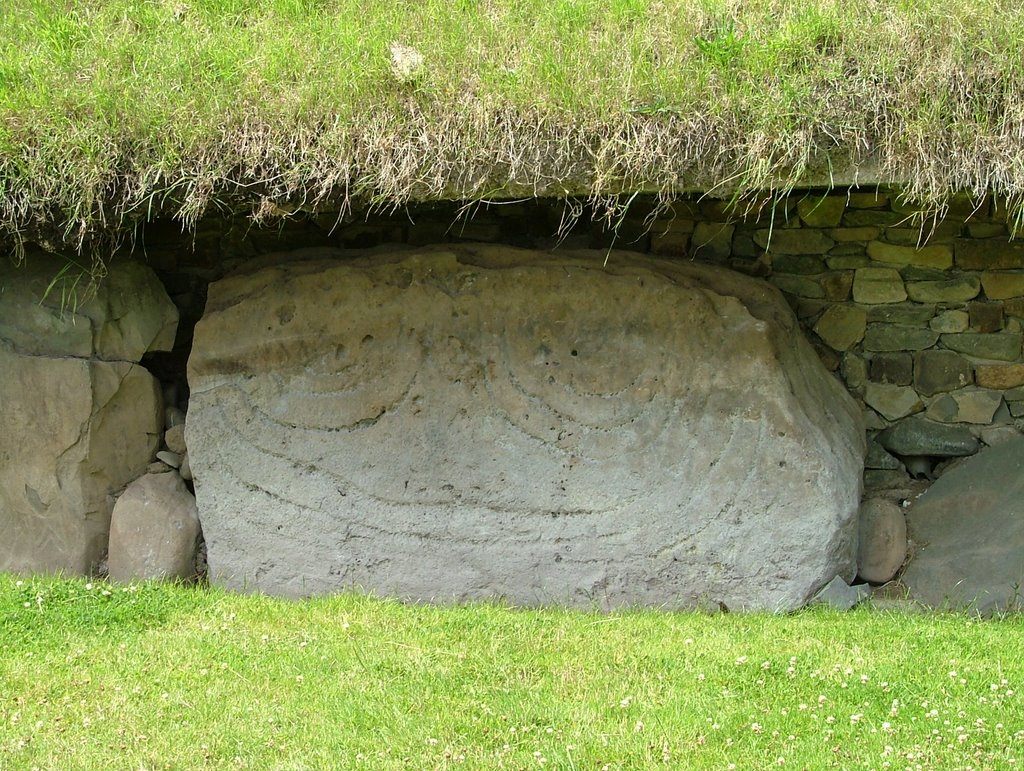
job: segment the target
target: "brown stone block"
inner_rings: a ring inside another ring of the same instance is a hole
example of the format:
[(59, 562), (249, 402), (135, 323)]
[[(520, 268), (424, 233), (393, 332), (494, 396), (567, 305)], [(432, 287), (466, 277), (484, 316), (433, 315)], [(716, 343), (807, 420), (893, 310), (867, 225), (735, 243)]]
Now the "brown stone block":
[(918, 352), (914, 357), (914, 384), (917, 391), (927, 396), (941, 392), (954, 390), (969, 385), (972, 381), (971, 364), (966, 358), (952, 351), (931, 350)]
[(1002, 329), (1004, 325), (1003, 307), (1001, 303), (971, 302), (968, 306), (968, 310), (971, 330), (979, 332), (996, 332)]
[(1006, 300), (1003, 304), (1005, 315), (1024, 319), (1024, 297)]
[(959, 303), (974, 298), (979, 294), (981, 286), (979, 279), (975, 276), (967, 275), (940, 281), (908, 281), (905, 286), (909, 297), (916, 302), (929, 303)]
[(901, 351), (914, 351), (929, 348), (935, 344), (940, 334), (929, 330), (907, 325), (893, 324), (869, 324), (864, 339), (864, 350), (880, 352)]
[(890, 268), (862, 268), (856, 270), (853, 285), (853, 297), (858, 302), (868, 304), (878, 304), (899, 303), (906, 299), (907, 295), (902, 278), (897, 270)]
[(813, 329), (825, 343), (835, 350), (842, 351), (850, 349), (863, 338), (866, 326), (866, 313), (864, 309), (854, 305), (834, 305), (823, 314)]
[(852, 271), (839, 271), (823, 275), (820, 279), (820, 283), (827, 299), (835, 301), (843, 301), (848, 299), (850, 295), (854, 275)]
[(944, 346), (952, 350), (983, 359), (992, 359), (1013, 362), (1020, 359), (1022, 350), (1022, 335), (1018, 333), (986, 333), (966, 332), (957, 334), (943, 334), (941, 338)]
[(913, 359), (910, 353), (882, 353), (871, 356), (869, 374), (871, 381), (881, 383), (905, 386), (911, 384), (913, 377)]
[(982, 274), (981, 282), (987, 297), (994, 300), (1006, 299), (1024, 296), (1024, 273), (992, 272), (988, 271)]
[(1010, 364), (1006, 365), (978, 365), (975, 369), (975, 377), (978, 385), (988, 388), (999, 390), (1005, 390), (1024, 386), (1024, 364)]

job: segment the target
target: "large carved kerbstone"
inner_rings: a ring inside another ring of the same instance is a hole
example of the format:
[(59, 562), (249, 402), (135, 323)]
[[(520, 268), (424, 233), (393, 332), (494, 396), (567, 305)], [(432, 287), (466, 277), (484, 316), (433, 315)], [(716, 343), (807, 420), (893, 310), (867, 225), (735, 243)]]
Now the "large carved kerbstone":
[(112, 266), (108, 277), (94, 293), (72, 272), (50, 285), (64, 264), (56, 258), (31, 254), (26, 267), (0, 266), (0, 533), (0, 571), (90, 573), (106, 550), (113, 495), (144, 471), (157, 447), (162, 426), (159, 384), (137, 361), (146, 351), (163, 349), (173, 344), (177, 312), (151, 269), (131, 263)]
[(462, 246), (350, 259), (322, 252), (291, 255), (213, 284), (189, 364), (191, 398), (186, 433), (212, 578), (226, 585), (297, 596), (355, 587), (422, 601), (501, 597), (523, 604), (700, 606), (773, 609), (798, 607), (837, 574), (853, 579), (864, 440), (852, 399), (820, 364), (778, 292), (763, 282), (713, 267), (655, 261), (623, 253), (561, 257), (500, 247)]

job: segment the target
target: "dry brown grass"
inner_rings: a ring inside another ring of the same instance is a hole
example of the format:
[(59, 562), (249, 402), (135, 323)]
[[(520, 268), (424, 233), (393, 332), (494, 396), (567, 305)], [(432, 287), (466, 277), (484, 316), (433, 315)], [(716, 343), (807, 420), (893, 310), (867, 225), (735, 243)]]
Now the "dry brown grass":
[[(1004, 195), (1019, 223), (1024, 192), (1024, 43), (1018, 2), (928, 0), (788, 3), (777, 0), (579, 0), (458, 3), (373, 4), (311, 0), (9, 0), (14, 11), (0, 18), (0, 226), (9, 237), (85, 247), (95, 236), (127, 233), (137, 221), (167, 214), (190, 224), (213, 211), (245, 212), (258, 220), (301, 209), (332, 209), (436, 199), (472, 200), (522, 196), (587, 197), (598, 200), (643, 190), (671, 198), (695, 191), (735, 198), (802, 187), (896, 182), (909, 197), (940, 211), (951, 193)], [(396, 63), (395, 51), (419, 52), (423, 64)]]

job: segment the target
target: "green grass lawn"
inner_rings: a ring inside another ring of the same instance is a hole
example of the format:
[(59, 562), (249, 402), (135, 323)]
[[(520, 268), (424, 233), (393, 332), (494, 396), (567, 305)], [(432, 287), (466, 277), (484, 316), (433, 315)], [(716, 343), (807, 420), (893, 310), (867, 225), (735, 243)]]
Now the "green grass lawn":
[(193, 768), (515, 768), (599, 769), (648, 768), (1014, 768), (1024, 745), (1024, 618), (979, 621), (959, 615), (906, 615), (867, 610), (842, 614), (818, 609), (789, 615), (683, 614), (646, 611), (606, 614), (486, 606), (434, 608), (350, 595), (296, 602), (161, 585), (117, 586), (76, 580), (26, 579), (0, 576), (0, 769)]
[(825, 183), (855, 162), (870, 161), (868, 177), (905, 183), (911, 196), (938, 202), (955, 190), (1006, 195), (1016, 204), (1024, 188), (1024, 33), (1019, 4), (994, 0), (750, 0), (416, 0), (5, 0), (0, 15), (0, 229), (13, 236), (55, 232), (72, 242), (164, 212), (192, 222), (212, 207), (273, 217), (298, 206), (338, 206), (357, 201), (396, 204), (415, 199), (628, 194), (633, 191), (730, 193)]

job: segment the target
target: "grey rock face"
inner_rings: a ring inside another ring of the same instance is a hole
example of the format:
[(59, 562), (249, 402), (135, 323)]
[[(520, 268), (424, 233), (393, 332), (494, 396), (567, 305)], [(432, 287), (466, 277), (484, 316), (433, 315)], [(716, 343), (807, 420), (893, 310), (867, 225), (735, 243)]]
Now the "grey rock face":
[(1024, 609), (1024, 559), (1024, 437), (1018, 436), (980, 453), (947, 472), (918, 499), (910, 509), (907, 517), (910, 536), (919, 549), (903, 574), (903, 580), (914, 598), (934, 607), (966, 608), (982, 613), (1011, 609)]
[(109, 265), (107, 276), (90, 292), (88, 278), (77, 268), (68, 269), (63, 258), (45, 254), (29, 254), (23, 267), (15, 267), (4, 261), (0, 266), (3, 303), (0, 312), (0, 340), (6, 341), (15, 352), (25, 355), (90, 358), (98, 360), (138, 362), (145, 352), (169, 350), (173, 347), (179, 313), (150, 267), (134, 262), (119, 262)]
[(135, 264), (112, 265), (107, 279), (93, 295), (70, 296), (67, 286), (43, 301), (47, 286), (64, 264), (52, 256), (32, 255), (23, 269), (0, 262), (0, 394), (0, 529), (0, 571), (87, 573), (93, 568), (106, 548), (111, 508), (110, 495), (144, 472), (157, 449), (162, 420), (159, 384), (145, 369), (134, 363), (144, 352), (173, 344), (175, 312), (151, 270)]
[(505, 248), (466, 245), (345, 260), (295, 256), (214, 283), (189, 363), (190, 400), (186, 436), (213, 581), (295, 597), (355, 587), (423, 601), (503, 597), (520, 604), (699, 606), (721, 602), (734, 609), (799, 607), (838, 573), (853, 579), (864, 441), (859, 415), (851, 398), (821, 366), (778, 292), (760, 281), (712, 266), (653, 261), (624, 253), (583, 253), (571, 258)]
[(886, 449), (899, 455), (918, 456), (958, 457), (972, 454), (978, 451), (979, 443), (970, 430), (962, 426), (940, 424), (920, 418), (911, 417), (903, 420), (880, 433), (876, 439)]
[(905, 561), (907, 549), (907, 531), (905, 517), (902, 510), (893, 502), (878, 498), (871, 498), (863, 502), (860, 515), (860, 532), (858, 554), (858, 575), (862, 580), (877, 584), (884, 583), (892, 579)]
[(827, 605), (838, 610), (846, 611), (851, 609), (870, 596), (871, 590), (869, 586), (863, 585), (851, 586), (841, 577), (837, 575), (811, 599), (810, 605)]
[(196, 549), (200, 530), (197, 508), (194, 499), (177, 473), (145, 474), (130, 484), (115, 504), (111, 518), (108, 563), (109, 578), (116, 581), (183, 578), (190, 578), (195, 572)]

